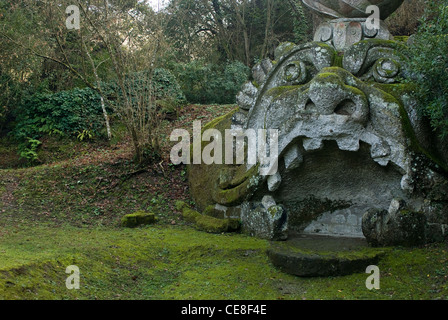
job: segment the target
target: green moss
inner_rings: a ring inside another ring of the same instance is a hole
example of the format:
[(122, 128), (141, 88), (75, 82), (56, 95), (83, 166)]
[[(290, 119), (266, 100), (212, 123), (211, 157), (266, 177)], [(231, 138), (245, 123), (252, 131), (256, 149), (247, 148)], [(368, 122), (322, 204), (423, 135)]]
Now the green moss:
[(275, 99), (277, 99), (284, 95), (284, 94), (300, 87), (301, 86), (278, 86), (280, 87), (275, 87), (269, 90), (266, 94), (267, 96), (271, 96)]
[(402, 43), (407, 43), (410, 37), (408, 36), (394, 36), (394, 40)]
[[(190, 192), (197, 205), (199, 210), (203, 210), (208, 206), (216, 203), (213, 199), (211, 190), (212, 191), (216, 189), (219, 175), (222, 170), (231, 170), (231, 166), (211, 164), (213, 165), (209, 165), (201, 164), (199, 165), (192, 164), (187, 166), (188, 178), (190, 185)], [(216, 119), (205, 126), (203, 130), (212, 129), (217, 129), (224, 135), (226, 129), (230, 128), (232, 116), (237, 111), (234, 110), (222, 117)], [(205, 147), (206, 143), (203, 143), (201, 147)], [(208, 190), (208, 192), (204, 192), (204, 190)], [(190, 153), (193, 157), (193, 152)], [(191, 151), (193, 147), (191, 144)]]
[(334, 57), (333, 64), (331, 64), (335, 67), (343, 68), (343, 55), (339, 54), (335, 54)]
[(215, 209), (215, 205), (211, 205), (206, 208), (205, 209), (202, 213), (205, 215), (210, 216), (216, 218), (224, 218), (223, 212)]
[(274, 217), (281, 211), (283, 211), (282, 207), (278, 206), (273, 206), (268, 209), (268, 213), (273, 217)]
[(218, 124), (219, 124), (225, 120), (230, 118), (231, 119), (234, 114), (239, 110), (237, 109), (236, 109), (222, 116), (215, 119), (204, 126), (202, 130), (202, 133), (207, 130), (212, 129), (217, 129)]
[(182, 210), (182, 215), (185, 221), (192, 223), (195, 223), (197, 218), (201, 216), (202, 215), (198, 212), (188, 207), (184, 207)]
[(275, 53), (275, 59), (278, 60), (283, 56), (288, 53), (292, 51), (296, 46), (294, 43), (289, 42), (286, 42), (282, 43), (276, 48)]
[(121, 219), (121, 223), (122, 227), (130, 228), (134, 228), (141, 225), (148, 225), (153, 223), (156, 221), (155, 214), (153, 213), (148, 213), (143, 211), (139, 211), (125, 216)]
[(220, 233), (227, 232), (229, 228), (229, 221), (225, 219), (220, 219), (212, 217), (205, 215), (201, 215), (196, 217), (196, 224), (199, 229), (210, 233)]
[[(193, 300), (206, 299), (245, 300), (286, 299), (290, 300), (337, 299), (447, 299), (448, 254), (445, 245), (441, 245), (410, 249), (399, 248), (388, 249), (378, 265), (381, 272), (381, 290), (370, 291), (364, 286), (368, 275), (362, 272), (348, 276), (332, 278), (299, 278), (285, 274), (273, 267), (266, 255), (270, 242), (238, 234), (209, 234), (186, 227), (169, 227), (153, 226), (137, 229), (104, 229), (50, 228), (41, 226), (33, 228), (17, 228), (14, 232), (3, 234), (0, 244), (0, 297), (4, 299), (16, 299), (33, 300), (37, 299), (126, 300)], [(64, 271), (68, 265), (77, 265), (81, 271), (80, 290), (66, 290), (65, 281), (68, 276)]]

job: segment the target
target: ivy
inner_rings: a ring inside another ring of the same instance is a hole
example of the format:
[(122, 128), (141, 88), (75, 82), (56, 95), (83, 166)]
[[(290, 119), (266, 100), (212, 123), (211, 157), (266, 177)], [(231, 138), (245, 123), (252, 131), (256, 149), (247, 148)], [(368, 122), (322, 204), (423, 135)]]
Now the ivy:
[(427, 1), (427, 8), (425, 14), (421, 20), (421, 24), (411, 43), (408, 55), (410, 58), (410, 66), (414, 77), (413, 81), (418, 84), (416, 94), (417, 99), (419, 100), (420, 112), (428, 117), (434, 130), (443, 138), (448, 137), (448, 0), (442, 0), (438, 1)]

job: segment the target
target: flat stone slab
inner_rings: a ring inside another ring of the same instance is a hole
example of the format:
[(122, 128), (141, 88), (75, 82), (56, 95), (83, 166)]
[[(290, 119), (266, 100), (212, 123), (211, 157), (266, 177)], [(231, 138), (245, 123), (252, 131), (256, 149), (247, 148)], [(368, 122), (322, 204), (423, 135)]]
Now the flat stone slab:
[(365, 272), (368, 266), (378, 264), (380, 258), (386, 253), (385, 249), (373, 248), (369, 247), (365, 239), (332, 237), (311, 235), (298, 235), (284, 242), (272, 242), (271, 247), (267, 252), (268, 256), (275, 267), (286, 273), (302, 277), (317, 277), (342, 276), (360, 272)]

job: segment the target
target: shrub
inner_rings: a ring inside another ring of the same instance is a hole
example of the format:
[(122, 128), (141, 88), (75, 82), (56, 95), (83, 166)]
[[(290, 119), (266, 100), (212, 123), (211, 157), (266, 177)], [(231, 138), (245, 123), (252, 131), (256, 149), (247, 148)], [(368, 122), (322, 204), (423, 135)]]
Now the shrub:
[(230, 62), (221, 66), (216, 64), (206, 63), (201, 60), (194, 60), (188, 63), (175, 64), (173, 70), (179, 81), (186, 98), (190, 103), (209, 104), (235, 104), (236, 96), (241, 87), (249, 78), (250, 69), (242, 63), (238, 61)]
[(430, 119), (433, 129), (443, 138), (448, 137), (448, 0), (441, 0), (439, 1), (427, 1), (427, 7), (418, 31), (413, 37), (408, 54), (410, 58), (410, 65), (412, 73), (414, 77), (413, 81), (417, 83), (418, 87), (416, 95), (420, 103), (420, 111)]
[(76, 136), (81, 132), (87, 130), (95, 135), (99, 134), (100, 130), (104, 125), (102, 112), (99, 95), (94, 91), (88, 88), (82, 89), (76, 89), (69, 91), (62, 91), (54, 94), (48, 93), (37, 93), (24, 99), (18, 108), (16, 114), (16, 123), (15, 128), (12, 133), (14, 137), (20, 141), (28, 139), (38, 139), (45, 135), (57, 134), (63, 136)]
[(37, 150), (40, 144), (39, 139), (46, 135), (55, 135), (72, 137), (85, 137), (87, 132), (90, 138), (100, 135), (100, 131), (104, 124), (99, 94), (87, 87), (86, 89), (76, 89), (69, 91), (62, 91), (54, 94), (42, 92), (36, 93), (25, 98), (15, 111), (16, 124), (10, 134), (17, 142), (19, 155), (25, 159), (32, 163), (38, 161)]
[(176, 78), (169, 70), (161, 68), (154, 69), (153, 82), (153, 90), (155, 98), (159, 100), (167, 99), (171, 101), (174, 101), (179, 104), (183, 104), (186, 99), (184, 94)]

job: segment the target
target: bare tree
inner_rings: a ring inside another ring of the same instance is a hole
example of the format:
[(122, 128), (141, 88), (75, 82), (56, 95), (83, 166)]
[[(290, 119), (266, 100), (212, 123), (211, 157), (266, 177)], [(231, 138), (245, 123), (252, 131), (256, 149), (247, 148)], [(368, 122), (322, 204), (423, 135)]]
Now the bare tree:
[[(97, 0), (86, 1), (78, 0), (76, 4), (82, 14), (82, 24), (79, 30), (68, 30), (63, 26), (66, 18), (65, 8), (73, 2), (65, 0), (58, 4), (41, 1), (21, 0), (27, 3), (30, 9), (48, 17), (40, 33), (41, 46), (36, 46), (29, 39), (14, 37), (0, 29), (0, 37), (14, 45), (22, 48), (31, 55), (59, 64), (68, 70), (86, 85), (99, 93), (108, 136), (110, 139), (111, 133), (106, 104), (112, 107), (125, 125), (132, 139), (136, 159), (139, 163), (143, 162), (146, 148), (150, 148), (157, 153), (159, 146), (156, 132), (159, 122), (152, 89), (152, 81), (153, 73), (161, 47), (165, 45), (161, 24), (154, 13), (149, 7), (137, 6), (137, 2), (130, 0), (117, 1)], [(109, 98), (103, 87), (106, 80), (115, 83), (118, 93), (114, 100)], [(77, 36), (71, 37), (71, 44), (78, 43), (72, 53), (66, 47), (66, 39), (69, 33)], [(99, 70), (106, 64), (111, 67), (106, 78), (102, 79)], [(106, 53), (99, 59), (92, 55), (96, 50)], [(47, 48), (55, 43), (53, 54)]]

